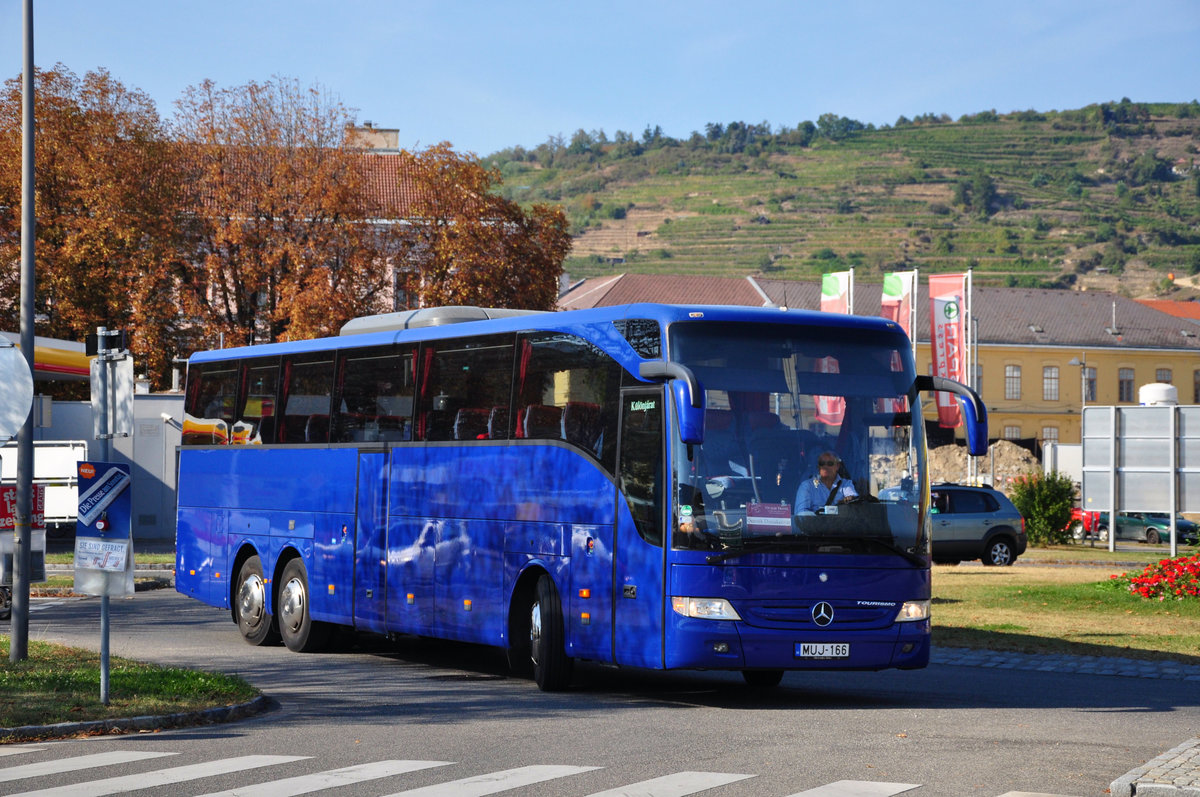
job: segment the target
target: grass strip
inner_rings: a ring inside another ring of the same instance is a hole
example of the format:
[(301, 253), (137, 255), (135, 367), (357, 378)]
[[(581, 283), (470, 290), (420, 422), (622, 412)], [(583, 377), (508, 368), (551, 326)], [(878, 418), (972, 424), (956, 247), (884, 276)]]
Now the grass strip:
[(217, 673), (154, 665), (111, 656), (109, 664), (109, 705), (100, 703), (100, 656), (96, 652), (37, 641), (28, 643), (28, 659), (14, 663), (9, 661), (10, 637), (0, 634), (0, 728), (112, 719), (127, 717), (195, 711), (245, 702), (259, 696), (259, 691), (239, 677)]

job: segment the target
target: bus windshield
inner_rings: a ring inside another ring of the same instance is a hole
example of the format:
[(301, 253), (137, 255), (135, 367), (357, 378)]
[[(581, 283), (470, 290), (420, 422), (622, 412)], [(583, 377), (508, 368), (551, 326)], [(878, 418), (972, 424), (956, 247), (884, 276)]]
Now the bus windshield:
[(704, 390), (706, 403), (703, 444), (674, 443), (674, 548), (722, 552), (730, 558), (742, 551), (772, 550), (826, 554), (896, 555), (918, 564), (930, 551), (923, 494), (925, 445), (910, 342), (905, 335), (847, 327), (775, 325), (748, 327), (724, 323), (680, 322), (669, 327), (670, 358), (691, 368)]

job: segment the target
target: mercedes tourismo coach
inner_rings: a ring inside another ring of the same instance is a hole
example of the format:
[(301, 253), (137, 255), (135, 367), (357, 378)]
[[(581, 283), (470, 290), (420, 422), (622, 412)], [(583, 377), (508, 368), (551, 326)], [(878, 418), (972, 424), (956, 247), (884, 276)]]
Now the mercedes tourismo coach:
[[(922, 391), (959, 393), (970, 446), (986, 446), (986, 413), (976, 394), (958, 383), (915, 374), (910, 342), (898, 325), (883, 319), (789, 310), (638, 304), (558, 314), (439, 307), (354, 320), (333, 338), (201, 352), (190, 358), (178, 479), (177, 590), (230, 611), (244, 638), (256, 646), (281, 640), (295, 652), (320, 649), (337, 626), (384, 634), (412, 634), (498, 646), (545, 690), (566, 687), (576, 658), (633, 667), (736, 670), (754, 685), (775, 685), (785, 670), (919, 668), (929, 661), (930, 527)], [(821, 452), (836, 452), (859, 497), (851, 503), (800, 511), (794, 504), (800, 482), (814, 477)]]

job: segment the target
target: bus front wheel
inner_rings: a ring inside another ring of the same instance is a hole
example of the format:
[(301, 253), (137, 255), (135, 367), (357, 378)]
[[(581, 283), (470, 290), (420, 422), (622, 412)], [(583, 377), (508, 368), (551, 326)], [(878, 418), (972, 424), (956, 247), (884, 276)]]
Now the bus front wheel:
[(260, 557), (255, 555), (248, 558), (240, 568), (237, 581), (238, 586), (234, 604), (234, 614), (241, 634), (248, 644), (258, 646), (276, 643), (279, 638), (275, 619), (267, 610), (267, 594)]
[(537, 582), (535, 598), (530, 612), (529, 648), (533, 666), (534, 680), (542, 691), (559, 691), (566, 688), (571, 678), (573, 661), (565, 652), (565, 638), (561, 602), (549, 575), (542, 575)]
[(280, 591), (278, 605), (278, 621), (280, 633), (286, 646), (294, 652), (313, 652), (323, 649), (329, 638), (331, 629), (328, 624), (312, 620), (310, 613), (310, 596), (304, 564), (298, 557), (288, 562), (283, 571), (281, 580), (283, 585)]

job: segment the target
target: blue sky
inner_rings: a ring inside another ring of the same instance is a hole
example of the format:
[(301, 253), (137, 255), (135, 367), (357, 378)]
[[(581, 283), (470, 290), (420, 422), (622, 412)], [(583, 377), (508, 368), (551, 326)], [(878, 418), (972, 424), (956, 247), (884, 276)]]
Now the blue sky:
[[(43, 68), (60, 61), (78, 74), (103, 66), (127, 86), (147, 92), (167, 118), (185, 88), (208, 78), (225, 87), (282, 76), (321, 86), (376, 126), (399, 129), (400, 146), (417, 149), (445, 140), (482, 156), (513, 145), (533, 147), (555, 134), (569, 138), (576, 129), (633, 132), (658, 124), (668, 136), (685, 137), (709, 122), (747, 121), (792, 126), (829, 112), (880, 125), (924, 113), (959, 115), (986, 110), (1062, 110), (1115, 99), (1182, 102), (1200, 98), (1200, 3), (1195, 0), (1008, 0), (1004, 2), (792, 2), (761, 0), (751, 3), (663, 0), (591, 2), (489, 2), (348, 0), (335, 3), (300, 0), (34, 0), (35, 60)], [(22, 68), (22, 0), (0, 0), (0, 77), (16, 77)]]

